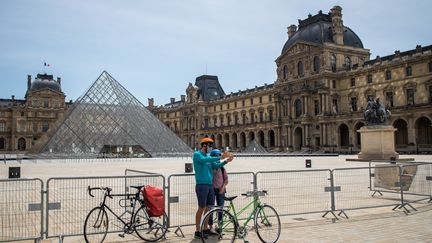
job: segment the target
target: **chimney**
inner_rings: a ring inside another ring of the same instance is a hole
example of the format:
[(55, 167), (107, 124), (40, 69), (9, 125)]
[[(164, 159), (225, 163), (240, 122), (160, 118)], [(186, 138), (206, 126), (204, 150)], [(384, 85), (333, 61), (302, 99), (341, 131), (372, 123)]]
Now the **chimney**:
[(185, 102), (186, 96), (185, 95), (181, 95), (181, 101), (184, 102)]
[(297, 27), (296, 25), (289, 25), (291, 26), (287, 27), (288, 31), (287, 34), (288, 32), (288, 37), (289, 39), (296, 33)]
[(172, 103), (170, 104), (175, 103), (175, 98), (170, 98), (170, 103)]
[(420, 45), (416, 45), (416, 52), (422, 52), (422, 46)]
[(148, 98), (148, 107), (152, 108), (154, 105), (154, 99), (152, 98)]
[(333, 40), (335, 44), (343, 45), (343, 28), (342, 13), (342, 8), (339, 6), (334, 6), (331, 10), (332, 29), (333, 35)]
[(28, 83), (27, 81), (28, 90), (29, 90), (31, 86), (31, 75), (29, 75), (27, 76), (28, 80), (27, 79)]
[(15, 95), (13, 95), (11, 97), (13, 103), (15, 100)]
[(57, 77), (57, 82), (61, 87), (61, 78), (59, 77)]

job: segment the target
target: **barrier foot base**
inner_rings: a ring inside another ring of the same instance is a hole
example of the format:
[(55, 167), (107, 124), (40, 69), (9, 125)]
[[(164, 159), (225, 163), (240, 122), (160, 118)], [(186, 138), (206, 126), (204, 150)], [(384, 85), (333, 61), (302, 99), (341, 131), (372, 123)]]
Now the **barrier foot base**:
[[(180, 226), (177, 226), (177, 228), (174, 232), (177, 236), (185, 238), (183, 237), (185, 237), (182, 231)], [(182, 233), (181, 234), (180, 236), (178, 232)]]
[(340, 210), (340, 213), (339, 211), (338, 216), (341, 216), (343, 214), (346, 219), (350, 219), (349, 218), (345, 212), (344, 210)]
[(338, 220), (338, 218), (333, 211), (326, 211), (328, 212), (324, 213), (325, 214), (321, 216), (324, 217), (329, 213), (331, 213), (333, 215), (334, 219)]
[(383, 195), (380, 191), (377, 190), (376, 189), (372, 195), (373, 198), (377, 192), (380, 196), (384, 196)]

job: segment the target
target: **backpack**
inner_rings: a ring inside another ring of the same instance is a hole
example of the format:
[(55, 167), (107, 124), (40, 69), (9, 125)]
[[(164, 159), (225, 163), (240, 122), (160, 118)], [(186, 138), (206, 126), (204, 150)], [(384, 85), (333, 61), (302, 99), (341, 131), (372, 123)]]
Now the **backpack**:
[(164, 198), (164, 193), (163, 188), (159, 187), (151, 186), (147, 186), (143, 187), (142, 192), (144, 198), (144, 202), (146, 206), (147, 212), (148, 213), (150, 217), (158, 217), (163, 215), (164, 213), (164, 205), (165, 207)]

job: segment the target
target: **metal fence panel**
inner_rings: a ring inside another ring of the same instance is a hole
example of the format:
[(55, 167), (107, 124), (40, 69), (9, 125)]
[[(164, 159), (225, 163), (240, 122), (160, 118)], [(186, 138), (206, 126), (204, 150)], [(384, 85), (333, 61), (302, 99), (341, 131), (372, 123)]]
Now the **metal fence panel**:
[(403, 198), (404, 202), (413, 202), (432, 198), (431, 188), (432, 184), (432, 164), (424, 163), (419, 164), (411, 164), (413, 165), (405, 164), (401, 165), (401, 180), (403, 192)]
[[(169, 176), (168, 181), (169, 192), (168, 205), (168, 216), (170, 223), (170, 227), (176, 226), (195, 225), (195, 216), (197, 208), (197, 200), (195, 192), (195, 178), (194, 174), (176, 174)], [(242, 193), (253, 190), (253, 186), (254, 176), (252, 172), (244, 172), (242, 173), (228, 173), (227, 197), (228, 196), (240, 195)], [(247, 199), (239, 196), (234, 202), (237, 208), (245, 206), (251, 199)]]
[[(353, 168), (333, 169), (334, 187), (340, 186), (340, 191), (335, 191), (335, 210), (345, 210), (367, 208), (375, 207), (392, 206), (400, 204), (400, 193), (389, 193), (381, 194), (384, 192), (391, 192), (391, 188), (385, 188), (391, 184), (395, 189), (398, 185), (398, 180), (399, 166), (384, 165), (370, 168), (366, 167)], [(394, 173), (395, 177), (386, 177), (386, 175), (390, 174)], [(381, 192), (379, 193), (375, 193), (374, 189)], [(373, 177), (370, 176), (372, 173)]]
[(43, 182), (39, 179), (9, 179), (7, 180), (0, 180), (0, 242), (29, 239), (37, 239), (42, 237), (43, 206)]
[(308, 213), (323, 212), (329, 211), (331, 206), (330, 199), (330, 193), (324, 189), (330, 186), (329, 176), (330, 170), (300, 170), (296, 171), (282, 171), (260, 172), (257, 173), (257, 185), (260, 190), (268, 190), (268, 196), (261, 198), (261, 201), (266, 203), (274, 207), (280, 215), (292, 215)]
[[(54, 178), (50, 178), (47, 183), (47, 205), (57, 205), (47, 210), (46, 225), (47, 237), (82, 235), (84, 222), (89, 211), (94, 207), (99, 206), (102, 199), (103, 193), (99, 191), (94, 191), (95, 198), (89, 196), (87, 190), (88, 186), (94, 187), (107, 186), (113, 189), (112, 194), (119, 194), (128, 193), (130, 185), (152, 185), (164, 187), (164, 178), (160, 175), (139, 175), (137, 176), (121, 176), (99, 177)], [(120, 215), (127, 210), (119, 205), (119, 200), (122, 197), (114, 197), (113, 199), (107, 198), (106, 204), (116, 213)], [(114, 216), (109, 214), (109, 231), (111, 232), (123, 230), (123, 227)], [(125, 219), (131, 216), (126, 214)], [(135, 192), (133, 188), (131, 193)]]

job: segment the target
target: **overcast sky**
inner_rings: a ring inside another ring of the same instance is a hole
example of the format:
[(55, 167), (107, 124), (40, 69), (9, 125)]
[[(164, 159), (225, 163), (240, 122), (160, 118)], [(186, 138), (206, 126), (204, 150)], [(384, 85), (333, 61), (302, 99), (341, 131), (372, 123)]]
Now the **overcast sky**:
[[(361, 39), (365, 48), (370, 49), (371, 58), (393, 54), (395, 50), (404, 51), (414, 49), (417, 44), (424, 46), (432, 45), (431, 14), (432, 0), (398, 0), (328, 1), (306, 0), (297, 1), (287, 0), (214, 0), (140, 1), (38, 0), (0, 0), (0, 98), (9, 98), (13, 95), (23, 100), (27, 86), (27, 74), (34, 76), (38, 73), (46, 72), (62, 79), (62, 88), (67, 100), (76, 100), (95, 80), (103, 70), (107, 71), (146, 106), (148, 98), (153, 97), (157, 105), (169, 103), (170, 97), (180, 98), (190, 81), (194, 83), (196, 77), (204, 74), (217, 75), (224, 90), (227, 93), (272, 83), (276, 80), (276, 65), (274, 61), (279, 55), (287, 37), (287, 26), (298, 23), (298, 19), (305, 19), (309, 13), (314, 15), (320, 10), (327, 14), (334, 5), (342, 6), (343, 23), (354, 31)], [(50, 64), (50, 68), (44, 68), (44, 62)]]

